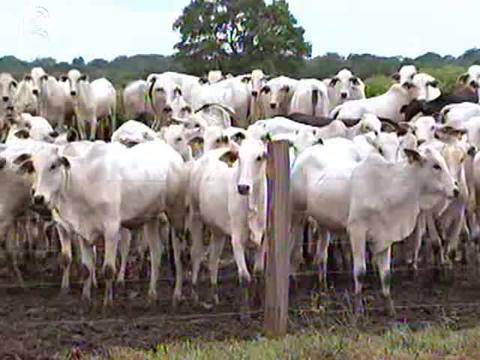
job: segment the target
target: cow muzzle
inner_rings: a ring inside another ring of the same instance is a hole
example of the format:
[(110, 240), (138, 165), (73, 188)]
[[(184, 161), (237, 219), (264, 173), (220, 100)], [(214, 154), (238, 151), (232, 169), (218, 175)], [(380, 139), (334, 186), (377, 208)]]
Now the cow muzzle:
[(35, 195), (34, 194), (33, 200), (33, 204), (38, 206), (43, 205), (45, 205), (45, 197), (42, 195), (37, 195), (39, 194)]
[(72, 96), (76, 96), (77, 95), (76, 91), (71, 91), (70, 94)]
[(239, 194), (244, 196), (249, 194), (250, 190), (250, 186), (248, 185), (238, 185), (237, 188)]
[(277, 107), (277, 103), (270, 103), (270, 108), (272, 109), (276, 109)]
[(38, 96), (39, 94), (39, 90), (37, 89), (33, 89), (32, 92), (34, 96)]
[(343, 91), (340, 95), (342, 99), (347, 99), (348, 95), (348, 93), (344, 92)]

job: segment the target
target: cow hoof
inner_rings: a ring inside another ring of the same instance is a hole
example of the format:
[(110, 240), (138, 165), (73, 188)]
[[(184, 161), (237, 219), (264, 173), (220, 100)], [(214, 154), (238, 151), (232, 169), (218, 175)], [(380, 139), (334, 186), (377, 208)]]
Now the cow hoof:
[(64, 298), (68, 297), (69, 293), (70, 293), (70, 289), (67, 287), (63, 287), (60, 289), (59, 296), (60, 298)]

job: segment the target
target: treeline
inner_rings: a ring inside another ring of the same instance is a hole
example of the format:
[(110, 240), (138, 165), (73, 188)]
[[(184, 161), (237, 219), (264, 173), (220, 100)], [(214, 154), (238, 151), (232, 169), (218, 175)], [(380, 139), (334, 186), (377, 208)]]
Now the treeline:
[[(429, 73), (439, 80), (444, 91), (450, 91), (455, 85), (457, 78), (469, 66), (473, 64), (480, 64), (480, 49), (470, 49), (459, 57), (443, 56), (430, 52), (413, 59), (401, 57), (382, 57), (369, 54), (353, 54), (347, 57), (332, 53), (306, 60), (288, 59), (281, 61), (277, 59), (260, 58), (252, 59), (247, 56), (241, 56), (218, 66), (225, 73), (239, 74), (248, 72), (255, 68), (261, 68), (267, 73), (275, 75), (283, 74), (297, 78), (323, 78), (331, 76), (344, 67), (348, 67), (357, 75), (366, 80), (368, 96), (384, 92), (391, 82), (390, 77), (402, 64), (411, 63), (416, 64), (421, 70)], [(86, 73), (92, 78), (106, 77), (113, 82), (118, 89), (122, 88), (129, 82), (136, 79), (144, 78), (150, 73), (154, 72), (175, 71), (191, 73), (200, 76), (205, 75), (203, 70), (195, 69), (195, 65), (174, 56), (150, 55), (136, 55), (130, 57), (120, 56), (111, 61), (96, 59), (86, 63), (81, 57), (73, 59), (71, 63), (59, 62), (51, 58), (43, 58), (28, 62), (20, 60), (13, 56), (5, 56), (0, 58), (0, 72), (11, 72), (15, 78), (19, 79), (34, 66), (41, 66), (52, 75), (57, 76), (66, 72), (73, 67), (77, 68)]]

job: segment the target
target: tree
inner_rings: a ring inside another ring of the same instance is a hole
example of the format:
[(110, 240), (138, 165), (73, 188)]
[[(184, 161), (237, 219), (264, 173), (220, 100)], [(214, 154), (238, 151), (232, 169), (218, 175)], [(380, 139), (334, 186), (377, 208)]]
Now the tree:
[(83, 57), (81, 56), (79, 57), (77, 57), (72, 60), (72, 65), (75, 67), (81, 67), (85, 66), (85, 62)]
[(215, 67), (232, 72), (247, 71), (260, 66), (271, 72), (293, 72), (292, 67), (311, 55), (311, 45), (304, 40), (304, 29), (298, 25), (296, 20), (289, 10), (288, 3), (284, 0), (273, 0), (272, 4), (266, 5), (264, 0), (193, 0), (189, 5), (185, 7), (182, 14), (173, 25), (174, 30), (180, 31), (181, 41), (174, 46), (178, 51), (177, 56), (184, 61), (187, 69), (196, 73), (200, 73)]

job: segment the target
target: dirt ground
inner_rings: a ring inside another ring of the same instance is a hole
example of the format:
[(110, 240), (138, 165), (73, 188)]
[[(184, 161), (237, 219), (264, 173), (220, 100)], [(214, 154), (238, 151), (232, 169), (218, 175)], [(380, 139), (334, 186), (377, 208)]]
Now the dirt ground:
[[(253, 314), (248, 318), (240, 318), (237, 313), (240, 308), (240, 290), (236, 284), (235, 267), (231, 263), (222, 269), (220, 276), (230, 278), (220, 282), (220, 305), (212, 310), (192, 306), (192, 301), (186, 301), (176, 310), (170, 304), (171, 287), (165, 267), (162, 271), (162, 280), (159, 285), (159, 304), (149, 305), (146, 300), (148, 282), (129, 282), (124, 292), (116, 292), (116, 306), (106, 311), (102, 310), (103, 285), (100, 278), (99, 288), (94, 291), (95, 299), (92, 307), (85, 306), (80, 300), (81, 289), (79, 284), (74, 284), (71, 294), (65, 297), (59, 296), (60, 273), (54, 257), (23, 269), (28, 289), (24, 290), (15, 287), (13, 278), (6, 272), (0, 273), (0, 359), (42, 359), (63, 358), (75, 350), (106, 356), (106, 349), (116, 346), (151, 349), (158, 343), (194, 337), (205, 339), (250, 338), (261, 335), (262, 320), (261, 307), (251, 308), (259, 314)], [(413, 279), (402, 272), (393, 276), (393, 296), (398, 310), (395, 318), (387, 317), (381, 309), (383, 303), (378, 293), (378, 283), (372, 275), (365, 293), (369, 310), (362, 323), (370, 331), (379, 331), (395, 323), (406, 323), (414, 327), (422, 327), (427, 324), (447, 322), (459, 327), (470, 327), (479, 323), (479, 313), (480, 283), (474, 270), (458, 268), (448, 281), (434, 280), (429, 272), (421, 272), (421, 276)], [(290, 331), (294, 332), (306, 327), (320, 326), (330, 321), (334, 323), (350, 321), (352, 316), (349, 293), (351, 282), (348, 275), (336, 275), (334, 288), (320, 293), (311, 290), (312, 279), (306, 276), (300, 280), (298, 292), (291, 295)], [(208, 284), (206, 280), (200, 288), (201, 296), (207, 297)], [(72, 281), (79, 280), (73, 270)], [(189, 294), (187, 285), (184, 293)]]

